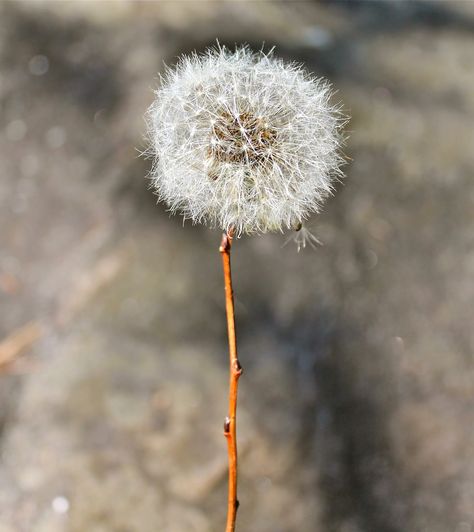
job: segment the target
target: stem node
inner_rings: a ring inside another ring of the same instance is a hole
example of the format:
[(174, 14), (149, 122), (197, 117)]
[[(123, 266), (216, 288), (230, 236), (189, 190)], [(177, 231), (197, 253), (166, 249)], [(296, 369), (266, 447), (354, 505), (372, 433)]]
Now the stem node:
[(243, 372), (243, 368), (241, 365), (239, 360), (237, 359), (235, 359), (233, 365), (233, 370), (235, 373), (237, 378), (240, 377)]

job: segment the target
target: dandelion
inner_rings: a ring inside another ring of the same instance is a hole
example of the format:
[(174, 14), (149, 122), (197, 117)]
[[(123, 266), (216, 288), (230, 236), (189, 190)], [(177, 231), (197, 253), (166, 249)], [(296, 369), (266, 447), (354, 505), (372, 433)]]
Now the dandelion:
[(151, 174), (152, 182), (160, 199), (167, 203), (172, 212), (179, 212), (187, 219), (240, 234), (262, 233), (295, 228), (312, 214), (319, 211), (323, 202), (332, 191), (335, 180), (340, 176), (341, 157), (338, 151), (341, 141), (340, 131), (344, 120), (338, 109), (329, 102), (332, 92), (328, 82), (314, 77), (297, 64), (284, 62), (270, 54), (254, 53), (246, 46), (231, 52), (223, 47), (216, 47), (201, 55), (194, 54), (182, 57), (175, 68), (167, 70), (153, 104), (148, 112), (148, 127), (152, 154), (155, 158)]
[(224, 423), (224, 432), (228, 445), (229, 471), (228, 507), (226, 532), (234, 532), (238, 505), (237, 494), (237, 463), (236, 418), (238, 382), (243, 369), (237, 356), (233, 294), (230, 265), (231, 246), (235, 236), (292, 229), (296, 231), (294, 239), (299, 249), (319, 242), (303, 225), (304, 220), (320, 210), (322, 203), (333, 190), (334, 182), (341, 177), (339, 150), (344, 119), (338, 108), (329, 103), (332, 94), (329, 82), (311, 75), (296, 63), (286, 63), (269, 53), (255, 53), (245, 46), (232, 51), (218, 45), (201, 55), (182, 56), (174, 69), (167, 69), (155, 99), (147, 114), (148, 132), (153, 160), (151, 179), (159, 198), (167, 204), (172, 212), (180, 213), (194, 223), (202, 223), (224, 230), (220, 250), (223, 263), (230, 366), (229, 411)]

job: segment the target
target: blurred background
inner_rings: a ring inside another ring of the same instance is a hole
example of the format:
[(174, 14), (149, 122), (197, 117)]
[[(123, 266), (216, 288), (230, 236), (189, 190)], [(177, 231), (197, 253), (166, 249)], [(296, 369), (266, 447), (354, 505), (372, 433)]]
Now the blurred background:
[(474, 532), (474, 249), (474, 4), (470, 2), (219, 2), (3, 2), (0, 9), (0, 532), (211, 532), (223, 530), (225, 518), (227, 457), (222, 425), (227, 408), (227, 350), (218, 231), (185, 225), (158, 206), (145, 178), (151, 163), (138, 155), (144, 147), (144, 116), (164, 63), (173, 64), (179, 54), (215, 43), (249, 43), (259, 50), (263, 41), (281, 57), (305, 62), (309, 69), (331, 79), (351, 120), (348, 129), (346, 180), (310, 227), (324, 245), (298, 253), (282, 234), (238, 239), (233, 256), (240, 358), (244, 367), (239, 404), (240, 484), (238, 530), (255, 532)]

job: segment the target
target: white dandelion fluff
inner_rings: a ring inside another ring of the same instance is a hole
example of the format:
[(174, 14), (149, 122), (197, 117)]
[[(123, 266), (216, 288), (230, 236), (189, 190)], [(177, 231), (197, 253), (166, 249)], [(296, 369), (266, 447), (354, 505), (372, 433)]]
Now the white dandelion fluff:
[(154, 162), (151, 173), (152, 182), (160, 199), (168, 204), (172, 212), (179, 212), (196, 223), (204, 223), (240, 233), (260, 233), (298, 227), (311, 213), (318, 212), (323, 201), (332, 191), (334, 182), (340, 175), (341, 157), (338, 152), (341, 142), (340, 132), (344, 119), (337, 108), (330, 104), (331, 88), (327, 81), (310, 75), (299, 65), (286, 63), (270, 54), (255, 53), (245, 46), (232, 52), (222, 46), (210, 49), (202, 55), (182, 56), (175, 68), (167, 70), (147, 115), (148, 129)]

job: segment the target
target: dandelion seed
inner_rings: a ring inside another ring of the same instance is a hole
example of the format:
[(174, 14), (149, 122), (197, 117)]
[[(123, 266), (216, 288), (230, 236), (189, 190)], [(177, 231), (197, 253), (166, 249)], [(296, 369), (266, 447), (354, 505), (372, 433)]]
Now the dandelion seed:
[(292, 240), (296, 245), (298, 253), (308, 245), (315, 250), (318, 245), (322, 245), (322, 243), (316, 236), (312, 234), (304, 224), (300, 223), (294, 230), (294, 231), (287, 239), (283, 245), (283, 247), (287, 245)]
[[(246, 46), (232, 52), (224, 47), (210, 49), (202, 55), (183, 56), (174, 69), (168, 69), (147, 116), (151, 147), (149, 152), (155, 160), (150, 176), (160, 199), (167, 203), (172, 212), (178, 212), (193, 221), (228, 230), (233, 229), (235, 234), (279, 231), (292, 228), (320, 209), (323, 202), (333, 189), (334, 183), (342, 175), (340, 169), (342, 158), (339, 153), (342, 138), (340, 133), (344, 120), (338, 108), (330, 104), (331, 88), (327, 81), (314, 77), (297, 64), (284, 62), (270, 54), (254, 53)], [(301, 246), (312, 240), (306, 237)]]

